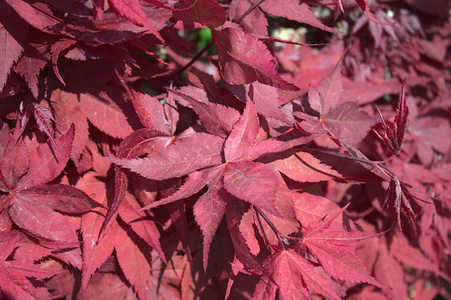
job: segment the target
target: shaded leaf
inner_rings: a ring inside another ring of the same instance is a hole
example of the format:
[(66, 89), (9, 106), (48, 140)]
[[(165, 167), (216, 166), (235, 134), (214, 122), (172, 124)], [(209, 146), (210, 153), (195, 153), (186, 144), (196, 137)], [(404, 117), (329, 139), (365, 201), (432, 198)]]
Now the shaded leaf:
[(214, 0), (179, 0), (174, 6), (173, 13), (173, 17), (178, 20), (197, 22), (203, 25), (208, 27), (213, 28), (220, 26), (226, 21), (226, 13), (224, 9)]
[(238, 198), (270, 212), (276, 215), (280, 215), (275, 204), (276, 193), (279, 187), (280, 182), (277, 175), (268, 167), (262, 163), (253, 162), (235, 164), (231, 163), (228, 166), (228, 170), (224, 177), (224, 187), (229, 193)]
[[(70, 222), (68, 218), (39, 203), (31, 202), (23, 198), (18, 193), (12, 206), (8, 210), (9, 215), (17, 226), (34, 236), (45, 240), (57, 242), (65, 244), (68, 246), (78, 246), (79, 242), (75, 230)], [(58, 231), (54, 229), (58, 227)]]
[(116, 138), (124, 138), (133, 132), (132, 128), (128, 122), (124, 113), (117, 104), (105, 97), (99, 97), (89, 94), (80, 94), (80, 107), (83, 112), (91, 123), (99, 129), (109, 135)]
[(216, 135), (223, 138), (227, 137), (231, 130), (233, 125), (239, 118), (239, 113), (235, 109), (218, 104), (210, 102), (206, 102), (200, 101), (194, 98), (174, 90), (169, 90), (169, 92), (180, 97), (187, 102), (192, 107), (207, 130), (210, 134)]
[(36, 203), (42, 203), (53, 209), (64, 213), (77, 214), (85, 213), (94, 208), (102, 205), (95, 201), (84, 192), (71, 186), (62, 184), (57, 184), (53, 185), (42, 185), (20, 191), (20, 197), (24, 197), (27, 199)]
[(29, 28), (28, 24), (5, 2), (1, 1), (0, 6), (0, 78), (0, 92), (5, 85), (14, 63), (20, 58), (24, 50), (28, 34)]
[(119, 226), (117, 236), (117, 242), (115, 247), (118, 261), (122, 271), (127, 279), (137, 292), (139, 299), (147, 299), (147, 287), (151, 269), (149, 263), (144, 254), (133, 240), (126, 230), (120, 227)]
[(60, 151), (54, 151), (47, 143), (41, 144), (30, 152), (29, 151), (30, 162), (30, 166), (27, 173), (21, 178), (20, 178), (15, 187), (15, 190), (20, 190), (25, 189), (45, 183), (54, 179), (59, 175), (66, 165), (70, 154), (73, 141), (75, 128), (74, 128), (73, 124), (69, 129), (66, 134), (55, 140), (56, 145)]
[(301, 1), (295, 0), (287, 0), (283, 2), (283, 4), (276, 0), (267, 0), (260, 3), (260, 8), (266, 12), (272, 15), (284, 17), (302, 23), (308, 24), (315, 27), (319, 28), (323, 30), (335, 33), (340, 33), (340, 31), (336, 30), (325, 25), (321, 23), (307, 4)]
[(145, 26), (145, 27), (161, 41), (164, 42), (163, 38), (160, 34), (155, 28), (153, 24), (148, 20), (146, 15), (143, 10), (138, 0), (108, 0), (109, 7), (114, 13), (123, 17), (136, 24)]
[(213, 238), (226, 210), (228, 194), (223, 188), (222, 182), (222, 178), (224, 170), (218, 168), (212, 178), (208, 183), (208, 189), (196, 202), (193, 209), (195, 219), (201, 230), (204, 238), (203, 243), (203, 267), (206, 272), (207, 266), (209, 254), (210, 246), (213, 240)]
[(382, 137), (376, 130), (375, 132), (387, 147), (396, 155), (400, 153), (402, 145), (404, 141), (404, 137), (407, 126), (408, 112), (408, 108), (406, 102), (406, 81), (403, 81), (402, 89), (394, 122), (393, 124), (388, 123), (379, 111), (380, 116), (384, 130), (384, 134)]

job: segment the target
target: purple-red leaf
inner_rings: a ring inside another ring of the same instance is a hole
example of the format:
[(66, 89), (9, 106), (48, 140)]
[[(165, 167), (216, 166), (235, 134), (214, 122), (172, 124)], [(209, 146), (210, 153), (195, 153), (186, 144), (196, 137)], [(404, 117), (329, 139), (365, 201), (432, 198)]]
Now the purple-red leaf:
[[(50, 295), (46, 288), (42, 287), (42, 283), (40, 279), (48, 278), (58, 273), (57, 271), (43, 268), (43, 265), (39, 264), (34, 264), (33, 260), (27, 259), (27, 257), (22, 257), (17, 254), (16, 250), (21, 247), (18, 241), (19, 234), (10, 234), (13, 233), (19, 233), (16, 231), (11, 231), (0, 234), (0, 287), (0, 295), (8, 299), (38, 299), (49, 298)], [(14, 255), (15, 259), (9, 259), (9, 255)], [(40, 246), (35, 246), (33, 250), (36, 250)], [(30, 280), (31, 276), (35, 279), (34, 281)], [(39, 282), (40, 286), (35, 283)]]
[(198, 192), (206, 185), (214, 184), (215, 180), (217, 180), (218, 172), (222, 176), (225, 170), (225, 165), (220, 165), (220, 166), (197, 171), (190, 173), (186, 179), (183, 185), (174, 193), (170, 196), (146, 206), (142, 209), (148, 209), (175, 202), (176, 201), (190, 197)]
[(197, 22), (203, 25), (208, 27), (213, 28), (220, 26), (226, 21), (226, 13), (224, 9), (214, 0), (179, 0), (179, 2), (175, 4), (173, 11), (173, 17), (178, 20)]
[(148, 299), (147, 294), (147, 285), (150, 278), (151, 267), (147, 258), (138, 246), (133, 240), (127, 231), (119, 227), (117, 237), (117, 242), (115, 247), (119, 265), (123, 273), (132, 286), (134, 287), (138, 295), (139, 299)]
[(270, 212), (275, 215), (280, 215), (275, 204), (276, 193), (281, 183), (277, 174), (271, 169), (262, 163), (254, 162), (249, 162), (245, 163), (231, 163), (228, 165), (228, 169), (224, 177), (224, 187), (229, 193), (238, 198)]
[[(111, 254), (116, 243), (117, 223), (112, 224), (102, 240), (97, 243), (99, 236), (100, 229), (104, 221), (103, 215), (107, 212), (104, 208), (98, 207), (82, 216), (81, 226), (81, 230), (83, 237), (83, 245), (82, 281), (81, 284), (82, 289), (85, 290), (92, 275), (106, 260)], [(103, 205), (107, 205), (107, 201), (105, 183), (96, 179), (95, 173), (87, 173), (81, 178), (77, 184), (77, 187), (87, 193), (97, 202)]]
[(284, 81), (277, 73), (273, 60), (274, 58), (265, 45), (255, 37), (237, 28), (228, 27), (220, 30), (212, 30), (212, 37), (217, 46), (221, 73), (226, 82), (236, 85), (250, 83), (256, 81), (282, 89), (289, 90), (298, 90), (298, 88)]
[(71, 186), (62, 184), (56, 184), (54, 185), (42, 185), (23, 190), (19, 192), (20, 197), (24, 197), (34, 202), (44, 204), (53, 209), (64, 213), (77, 214), (85, 213), (96, 207), (100, 206), (102, 205), (95, 201), (84, 192)]
[(321, 115), (325, 115), (333, 107), (339, 104), (343, 91), (343, 86), (341, 76), (342, 62), (341, 58), (334, 69), (326, 76), (322, 79), (316, 88), (319, 94), (319, 103), (312, 102), (310, 98), (310, 90), (309, 93), (309, 101), (313, 109), (317, 110)]
[(155, 224), (144, 211), (140, 210), (141, 207), (134, 197), (130, 194), (126, 194), (125, 199), (118, 211), (119, 215), (123, 221), (129, 224), (132, 230), (159, 254), (162, 260), (167, 263), (162, 249), (161, 248), (159, 240), (160, 234)]
[(406, 94), (406, 81), (404, 80), (400, 96), (396, 115), (393, 124), (388, 123), (379, 111), (380, 116), (384, 130), (384, 134), (382, 137), (376, 130), (375, 132), (383, 142), (395, 155), (399, 154), (404, 141), (404, 137), (407, 126), (408, 115), (409, 111), (407, 106), (405, 92)]
[(323, 117), (322, 121), (325, 127), (332, 136), (341, 140), (348, 144), (356, 144), (362, 140), (366, 136), (372, 125), (376, 124), (376, 119), (371, 117), (352, 102), (345, 102), (332, 109)]
[(39, 93), (38, 86), (38, 77), (39, 73), (45, 66), (50, 59), (50, 55), (45, 51), (47, 50), (44, 45), (34, 44), (27, 44), (24, 51), (23, 55), (13, 69), (22, 76), (23, 76), (29, 87), (33, 95), (33, 97), (38, 98)]
[(29, 156), (28, 150), (25, 144), (22, 140), (15, 141), (12, 137), (4, 149), (4, 156), (0, 164), (1, 185), (4, 185), (3, 191), (12, 190), (17, 182), (28, 170), (30, 165)]
[(224, 145), (224, 157), (226, 161), (234, 161), (246, 159), (245, 156), (249, 153), (249, 148), (253, 145), (257, 138), (259, 131), (259, 124), (257, 112), (254, 105), (251, 101), (248, 101), (241, 117), (235, 124)]
[(108, 0), (109, 6), (114, 13), (123, 17), (135, 24), (144, 26), (154, 35), (161, 41), (164, 42), (163, 38), (160, 34), (155, 28), (154, 26), (148, 19), (140, 4), (139, 0)]
[(324, 25), (321, 23), (307, 4), (302, 1), (296, 0), (286, 0), (282, 3), (277, 0), (266, 0), (261, 3), (259, 7), (264, 11), (272, 15), (284, 17), (302, 23), (308, 24), (315, 27), (319, 28), (323, 30), (335, 33), (342, 33), (339, 31)]
[(150, 179), (161, 180), (182, 176), (190, 173), (198, 169), (216, 165), (221, 163), (221, 150), (223, 143), (223, 139), (206, 133), (197, 133), (193, 135), (179, 140), (168, 146), (168, 147), (150, 154), (145, 158), (127, 160), (116, 158), (106, 158), (110, 161), (120, 166), (128, 169)]
[(16, 12), (24, 20), (34, 27), (40, 30), (45, 30), (47, 26), (50, 27), (54, 25), (58, 22), (58, 18), (53, 18), (47, 15), (43, 12), (35, 9), (32, 5), (22, 0), (5, 0), (5, 2), (9, 4)]
[(90, 122), (99, 129), (109, 135), (116, 138), (124, 138), (134, 131), (128, 122), (124, 113), (118, 105), (108, 98), (106, 94), (99, 96), (98, 97), (90, 94), (81, 94), (80, 97), (80, 106), (79, 106)]
[(311, 299), (311, 293), (317, 293), (331, 299), (340, 300), (341, 296), (338, 291), (334, 290), (329, 279), (318, 271), (312, 263), (297, 253), (292, 249), (280, 250), (268, 257), (264, 264), (268, 269), (268, 273), (275, 282), (277, 286), (267, 277), (263, 277), (260, 281), (253, 296), (254, 299), (272, 299), (275, 295), (278, 287), (283, 299)]
[(207, 266), (209, 254), (210, 246), (213, 240), (214, 235), (224, 215), (227, 204), (228, 194), (223, 187), (222, 180), (223, 170), (218, 168), (208, 184), (208, 190), (198, 199), (193, 208), (195, 219), (199, 226), (203, 234), (204, 239), (203, 244), (203, 267), (206, 272)]
[[(341, 175), (330, 167), (321, 163), (321, 161), (310, 154), (306, 152), (301, 151), (287, 157), (282, 157), (267, 164), (270, 167), (282, 173), (291, 179), (300, 182), (316, 182), (329, 180), (332, 178), (341, 178)], [(277, 153), (268, 157), (271, 158), (278, 157)]]
[[(15, 200), (12, 206), (8, 210), (9, 215), (16, 225), (31, 235), (48, 241), (57, 242), (70, 246), (78, 246), (79, 242), (74, 228), (68, 218), (54, 211), (41, 203), (31, 202), (20, 194), (15, 196)], [(58, 231), (54, 229), (58, 227)]]
[(75, 127), (72, 125), (66, 134), (55, 140), (56, 145), (58, 150), (51, 148), (48, 143), (40, 144), (32, 151), (29, 154), (30, 162), (30, 166), (27, 173), (21, 178), (20, 178), (15, 186), (15, 190), (21, 190), (37, 186), (52, 180), (58, 176), (65, 167), (70, 154), (74, 136)]
[(15, 62), (18, 61), (24, 50), (28, 34), (29, 28), (28, 24), (7, 4), (3, 0), (0, 4), (0, 92), (6, 83), (8, 77)]
[(292, 116), (285, 113), (280, 109), (279, 96), (276, 88), (257, 82), (253, 82), (255, 83), (250, 84), (249, 91), (249, 98), (254, 102), (257, 112), (263, 116), (277, 119), (288, 125), (291, 125), (296, 122)]
[(75, 127), (75, 134), (70, 157), (76, 166), (79, 173), (85, 170), (81, 164), (82, 159), (84, 154), (86, 154), (86, 147), (89, 140), (88, 122), (86, 117), (82, 112), (78, 104), (77, 95), (59, 90), (52, 91), (52, 107), (54, 111), (56, 120), (55, 125), (56, 125), (55, 136), (58, 137), (69, 129), (73, 123)]
[(172, 127), (170, 121), (167, 120), (162, 104), (156, 98), (149, 95), (137, 92), (133, 92), (133, 104), (136, 112), (142, 124), (149, 129), (153, 130), (157, 130), (166, 135), (172, 135)]
[(210, 134), (216, 135), (223, 138), (227, 137), (231, 130), (233, 125), (239, 118), (239, 112), (232, 108), (221, 105), (216, 103), (200, 101), (194, 98), (184, 94), (178, 91), (172, 90), (168, 91), (181, 98), (189, 104), (194, 110), (199, 117), (200, 120)]

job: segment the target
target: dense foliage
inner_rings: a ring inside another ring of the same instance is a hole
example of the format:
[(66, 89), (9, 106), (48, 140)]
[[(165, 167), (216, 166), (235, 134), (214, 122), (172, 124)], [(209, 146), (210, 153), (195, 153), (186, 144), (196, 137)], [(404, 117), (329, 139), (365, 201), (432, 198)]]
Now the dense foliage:
[(0, 298), (12, 299), (224, 299), (416, 299), (442, 299), (451, 297), (451, 175), (450, 8), (447, 0), (405, 0), (383, 1), (353, 0), (177, 0), (0, 0)]

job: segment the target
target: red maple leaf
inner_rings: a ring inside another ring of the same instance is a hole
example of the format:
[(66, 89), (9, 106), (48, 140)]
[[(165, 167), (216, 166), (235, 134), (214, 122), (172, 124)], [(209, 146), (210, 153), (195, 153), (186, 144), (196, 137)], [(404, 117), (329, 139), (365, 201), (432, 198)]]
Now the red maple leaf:
[(406, 81), (404, 80), (401, 93), (399, 100), (396, 117), (393, 124), (388, 123), (379, 110), (380, 117), (382, 121), (382, 125), (384, 129), (384, 134), (382, 137), (376, 130), (375, 132), (387, 147), (396, 155), (400, 153), (404, 138), (407, 126), (408, 114), (408, 109), (406, 101)]
[[(20, 236), (18, 231), (0, 232), (0, 296), (10, 299), (25, 299), (50, 298), (49, 292), (42, 285), (42, 279), (53, 276), (58, 273), (58, 270), (47, 269), (42, 265), (34, 263), (33, 259), (21, 255), (16, 251), (21, 247), (17, 242)], [(42, 248), (36, 245), (32, 250), (37, 252)]]
[(371, 126), (376, 123), (375, 119), (370, 117), (367, 113), (359, 109), (359, 107), (349, 99), (342, 99), (343, 87), (341, 78), (342, 58), (333, 70), (325, 77), (320, 82), (316, 88), (309, 87), (308, 100), (311, 108), (317, 112), (293, 112), (298, 117), (304, 120), (297, 125), (303, 130), (310, 133), (327, 134), (348, 144), (355, 144), (361, 141), (367, 134)]
[(214, 0), (182, 0), (175, 4), (173, 11), (173, 17), (178, 20), (197, 22), (203, 25), (208, 27), (213, 28), (220, 26), (226, 21), (226, 11)]
[[(256, 81), (283, 89), (288, 90), (298, 90), (298, 88), (284, 81), (278, 74), (275, 68), (272, 55), (265, 45), (255, 37), (247, 33), (235, 26), (227, 27), (220, 28), (222, 29), (212, 31), (212, 38), (216, 45), (218, 50), (219, 61), (221, 73), (225, 81), (230, 84), (244, 84)], [(225, 23), (229, 26), (233, 24)]]
[[(153, 204), (143, 207), (146, 209), (174, 202), (188, 197), (198, 192), (207, 184), (208, 190), (196, 204), (194, 209), (196, 221), (199, 223), (204, 235), (204, 268), (207, 264), (209, 246), (224, 213), (229, 194), (277, 215), (281, 214), (277, 211), (277, 190), (284, 185), (282, 178), (273, 170), (262, 163), (253, 161), (262, 156), (283, 151), (310, 141), (312, 137), (302, 137), (286, 142), (259, 138), (259, 132), (260, 128), (255, 108), (252, 102), (248, 101), (245, 109), (240, 119), (236, 122), (225, 141), (221, 138), (204, 133), (195, 133), (141, 159), (128, 160), (113, 158), (107, 158), (118, 165), (129, 169), (149, 179), (162, 180), (185, 175), (189, 175), (180, 189), (172, 195)], [(206, 219), (205, 215), (216, 215), (214, 219)]]
[[(29, 148), (20, 137), (11, 136), (9, 141), (4, 150), (3, 158), (0, 164), (0, 190), (9, 194), (1, 196), (1, 210), (5, 210), (13, 222), (28, 234), (42, 240), (56, 243), (63, 247), (77, 247), (79, 243), (77, 235), (70, 221), (63, 215), (57, 212), (76, 214), (84, 213), (99, 205), (83, 192), (69, 185), (57, 184), (45, 184), (56, 178), (64, 168), (69, 157), (74, 136), (74, 126), (72, 126), (67, 133), (54, 141), (58, 150), (53, 149), (48, 143), (40, 144), (34, 141), (34, 148)], [(54, 228), (60, 228), (55, 232)]]
[(302, 230), (303, 242), (308, 251), (316, 258), (321, 266), (327, 274), (336, 279), (359, 282), (365, 282), (383, 288), (388, 288), (369, 275), (364, 265), (355, 254), (348, 246), (362, 240), (370, 238), (375, 236), (367, 236), (357, 231), (347, 231), (339, 227), (339, 223), (334, 223), (335, 219), (345, 210), (343, 209), (337, 211), (330, 216), (318, 221), (310, 223), (308, 227)]
[[(320, 294), (328, 298), (337, 300), (342, 298), (339, 291), (334, 288), (331, 279), (317, 268), (315, 268), (314, 264), (292, 249), (286, 250), (279, 250), (275, 252), (265, 260), (264, 264), (268, 270), (270, 277), (263, 277), (257, 286), (252, 299), (273, 299), (276, 295), (277, 288), (284, 299), (311, 299), (311, 294), (314, 293)], [(272, 278), (276, 284), (269, 279)]]

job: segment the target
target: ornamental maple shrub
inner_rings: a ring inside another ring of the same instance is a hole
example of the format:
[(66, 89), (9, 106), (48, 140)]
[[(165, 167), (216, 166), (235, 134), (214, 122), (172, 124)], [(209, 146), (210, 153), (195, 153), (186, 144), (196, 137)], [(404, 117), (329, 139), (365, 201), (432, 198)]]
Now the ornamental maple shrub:
[(451, 91), (451, 27), (448, 0), (407, 0), (385, 1), (345, 0), (0, 0), (0, 298), (9, 299), (378, 299), (451, 299)]

